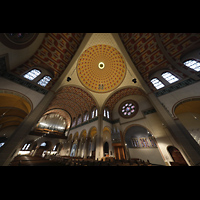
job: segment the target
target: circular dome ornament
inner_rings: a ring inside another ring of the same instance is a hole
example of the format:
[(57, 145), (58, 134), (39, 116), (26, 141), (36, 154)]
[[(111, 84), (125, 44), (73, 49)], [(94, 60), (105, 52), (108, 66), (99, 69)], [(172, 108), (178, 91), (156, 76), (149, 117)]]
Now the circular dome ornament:
[(107, 45), (96, 45), (90, 47), (83, 52), (78, 61), (77, 68), (77, 74), (80, 81), (86, 88), (94, 92), (102, 93), (109, 92), (115, 89), (121, 84), (125, 77), (126, 73), (126, 67), (125, 62), (122, 56), (119, 51), (115, 48), (111, 46)]
[(104, 69), (105, 65), (103, 62), (100, 62), (98, 65), (98, 66), (100, 69)]

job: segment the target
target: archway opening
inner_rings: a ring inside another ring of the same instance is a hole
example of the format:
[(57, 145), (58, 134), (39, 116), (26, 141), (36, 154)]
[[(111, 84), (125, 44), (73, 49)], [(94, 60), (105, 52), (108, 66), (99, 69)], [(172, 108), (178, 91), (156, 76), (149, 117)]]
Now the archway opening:
[(157, 143), (156, 139), (153, 135), (149, 130), (142, 126), (136, 125), (130, 127), (126, 130), (124, 140), (125, 138), (125, 143), (130, 159), (134, 159), (138, 158), (144, 160), (148, 160), (153, 164), (165, 165), (164, 161), (157, 147)]
[[(12, 134), (21, 123), (27, 115), (31, 112), (32, 108), (32, 103), (30, 99), (24, 95), (18, 92), (9, 90), (0, 90), (0, 140), (5, 140), (2, 142), (6, 142), (6, 141)], [(3, 138), (5, 137), (6, 139)]]
[(170, 162), (171, 166), (188, 166), (188, 165), (180, 152), (176, 147), (172, 146), (168, 146), (167, 149), (169, 152), (171, 156), (174, 161), (175, 162)]
[(107, 156), (109, 153), (109, 146), (108, 142), (105, 142), (103, 148), (104, 152), (104, 156)]
[(87, 151), (88, 149), (87, 156), (88, 156), (93, 159), (95, 159), (96, 149), (96, 139), (97, 131), (96, 127), (93, 127), (93, 129), (92, 127), (90, 131), (89, 129), (88, 140), (88, 144)]
[(191, 98), (183, 100), (173, 107), (175, 107), (174, 112), (175, 114), (183, 125), (188, 131), (197, 143), (200, 145), (200, 98)]

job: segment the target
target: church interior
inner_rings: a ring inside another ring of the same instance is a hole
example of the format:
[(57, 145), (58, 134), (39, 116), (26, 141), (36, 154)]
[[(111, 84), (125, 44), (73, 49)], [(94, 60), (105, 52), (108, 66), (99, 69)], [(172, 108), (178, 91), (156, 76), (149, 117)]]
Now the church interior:
[(200, 166), (200, 55), (200, 33), (195, 33), (0, 33), (0, 166), (132, 166)]

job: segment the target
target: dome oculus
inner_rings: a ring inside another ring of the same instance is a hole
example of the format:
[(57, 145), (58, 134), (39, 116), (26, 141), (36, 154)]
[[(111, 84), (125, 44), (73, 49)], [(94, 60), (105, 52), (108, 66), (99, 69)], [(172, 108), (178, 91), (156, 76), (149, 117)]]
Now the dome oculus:
[(107, 45), (96, 45), (90, 47), (83, 52), (78, 61), (77, 68), (77, 74), (80, 81), (86, 88), (94, 92), (96, 92), (100, 93), (109, 92), (115, 89), (121, 84), (125, 77), (126, 73), (126, 67), (125, 62), (120, 52), (115, 48), (111, 46)]
[(99, 68), (102, 69), (106, 66), (105, 65), (103, 62), (100, 62), (98, 65)]

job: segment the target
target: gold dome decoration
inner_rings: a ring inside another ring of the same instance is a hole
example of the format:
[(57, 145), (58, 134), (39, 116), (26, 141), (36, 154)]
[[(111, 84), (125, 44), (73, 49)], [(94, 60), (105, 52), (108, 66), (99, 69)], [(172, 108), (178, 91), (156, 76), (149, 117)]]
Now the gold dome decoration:
[(83, 52), (78, 61), (77, 68), (77, 74), (81, 82), (85, 87), (94, 92), (104, 93), (105, 92), (109, 92), (117, 88), (122, 82), (123, 81), (126, 74), (126, 67), (125, 62), (122, 56), (118, 50), (111, 46), (107, 45), (97, 45), (90, 47)]

